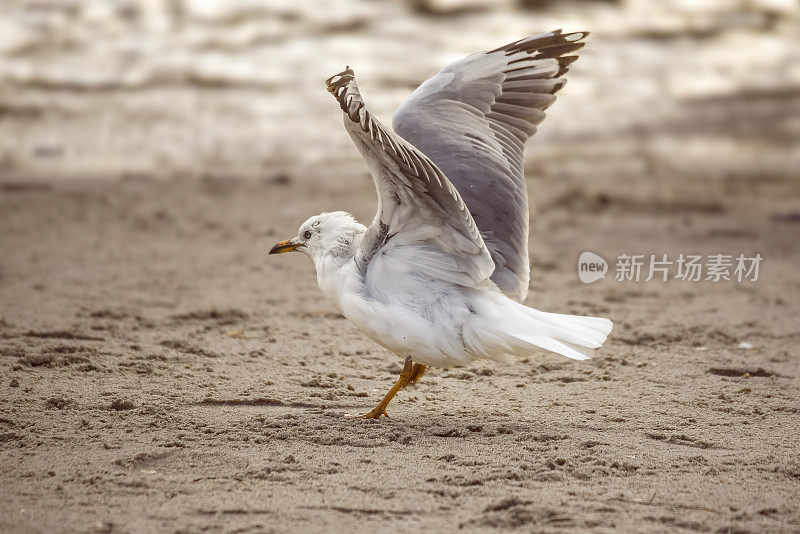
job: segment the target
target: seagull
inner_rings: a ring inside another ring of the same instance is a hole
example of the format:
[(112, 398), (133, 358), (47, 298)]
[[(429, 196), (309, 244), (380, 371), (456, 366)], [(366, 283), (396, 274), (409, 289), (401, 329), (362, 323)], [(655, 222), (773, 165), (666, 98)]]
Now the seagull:
[(300, 251), (313, 259), (320, 291), (368, 338), (404, 359), (404, 367), (396, 383), (372, 411), (352, 416), (379, 420), (397, 391), (418, 381), (428, 368), (461, 366), (482, 358), (506, 363), (514, 357), (550, 352), (583, 361), (604, 343), (613, 326), (609, 319), (543, 312), (522, 304), (528, 293), (530, 270), (528, 251), (529, 215), (522, 149), (565, 83), (564, 76), (589, 32), (562, 33), (558, 30), (526, 38), (449, 64), (417, 88), (395, 111), (391, 131), (367, 110), (350, 67), (325, 81), (343, 112), (344, 126), (368, 167), (378, 192), (378, 211), (368, 228), (358, 222), (344, 211), (326, 212), (309, 218), (300, 227), (297, 236), (274, 245), (269, 254)]

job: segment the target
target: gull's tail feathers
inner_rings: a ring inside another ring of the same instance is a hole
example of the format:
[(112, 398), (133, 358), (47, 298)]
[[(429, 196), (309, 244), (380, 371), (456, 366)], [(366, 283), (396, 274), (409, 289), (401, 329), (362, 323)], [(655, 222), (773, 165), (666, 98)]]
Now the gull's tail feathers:
[(591, 358), (594, 350), (602, 346), (613, 327), (613, 323), (606, 318), (577, 316), (544, 312), (524, 306), (504, 297), (500, 302), (487, 302), (487, 309), (481, 310), (492, 319), (465, 332), (465, 341), (472, 346), (473, 350), (492, 360), (507, 361), (509, 355), (522, 356), (543, 351), (553, 352), (577, 360), (585, 360)]

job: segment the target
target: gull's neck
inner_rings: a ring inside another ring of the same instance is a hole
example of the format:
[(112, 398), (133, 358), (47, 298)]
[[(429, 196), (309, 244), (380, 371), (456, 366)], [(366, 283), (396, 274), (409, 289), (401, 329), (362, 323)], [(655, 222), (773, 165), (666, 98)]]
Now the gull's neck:
[(345, 284), (347, 284), (349, 274), (355, 269), (354, 257), (365, 232), (363, 225), (358, 224), (337, 233), (336, 237), (325, 243), (326, 246), (310, 252), (316, 269), (318, 284), (324, 295), (338, 304), (339, 296)]
[(349, 227), (340, 229), (336, 234), (329, 237), (318, 246), (309, 251), (318, 271), (323, 264), (340, 264), (353, 258), (366, 230), (364, 226), (356, 223)]

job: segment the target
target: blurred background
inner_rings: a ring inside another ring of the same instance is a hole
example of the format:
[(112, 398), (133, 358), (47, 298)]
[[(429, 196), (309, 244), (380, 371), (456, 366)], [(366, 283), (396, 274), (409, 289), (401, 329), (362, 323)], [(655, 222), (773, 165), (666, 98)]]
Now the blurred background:
[[(797, 0), (0, 0), (0, 478), (0, 532), (110, 532), (351, 531), (442, 531), (528, 528), (643, 532), (684, 529), (702, 532), (796, 532), (800, 523), (799, 402), (800, 246), (800, 8)], [(616, 328), (597, 358), (577, 365), (553, 356), (429, 373), (418, 390), (400, 394), (390, 420), (358, 428), (339, 415), (369, 409), (400, 373), (400, 361), (364, 337), (319, 293), (312, 263), (303, 254), (266, 255), (275, 242), (294, 236), (305, 218), (322, 211), (345, 209), (366, 223), (376, 214), (376, 189), (343, 127), (341, 111), (323, 81), (350, 64), (371, 112), (388, 125), (394, 110), (420, 83), (450, 61), (555, 28), (592, 33), (525, 154), (531, 211), (532, 286), (526, 304), (546, 311), (609, 317)], [(758, 282), (661, 280), (615, 281), (614, 262), (621, 254), (762, 256)], [(591, 250), (612, 264), (605, 280), (586, 285), (577, 278), (577, 259)]]
[(360, 177), (365, 171), (341, 126), (339, 111), (324, 88), (323, 79), (349, 65), (354, 68), (371, 109), (387, 124), (394, 109), (419, 83), (447, 63), (464, 55), (555, 28), (593, 32), (558, 99), (526, 153), (529, 169), (544, 177), (571, 175), (657, 177), (662, 174), (796, 176), (800, 163), (800, 8), (795, 0), (550, 1), (546, 0), (336, 0), (2, 0), (0, 11), (0, 180), (49, 180), (67, 178), (218, 176), (281, 181), (298, 174), (306, 180), (326, 179), (319, 173), (356, 165)]

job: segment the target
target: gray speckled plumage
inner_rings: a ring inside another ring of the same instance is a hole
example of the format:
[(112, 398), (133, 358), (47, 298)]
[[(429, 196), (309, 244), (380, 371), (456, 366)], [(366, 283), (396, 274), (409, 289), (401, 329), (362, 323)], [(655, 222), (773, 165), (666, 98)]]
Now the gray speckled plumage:
[(494, 264), (480, 232), (463, 200), (453, 185), (432, 161), (411, 144), (386, 128), (369, 113), (363, 102), (351, 68), (327, 79), (328, 89), (337, 99), (344, 113), (344, 125), (367, 164), (375, 182), (379, 199), (378, 210), (355, 255), (355, 262), (361, 272), (367, 274), (368, 265), (373, 264), (378, 254), (387, 254), (391, 259), (408, 265), (432, 279), (441, 280), (467, 287), (478, 287), (493, 273)]

